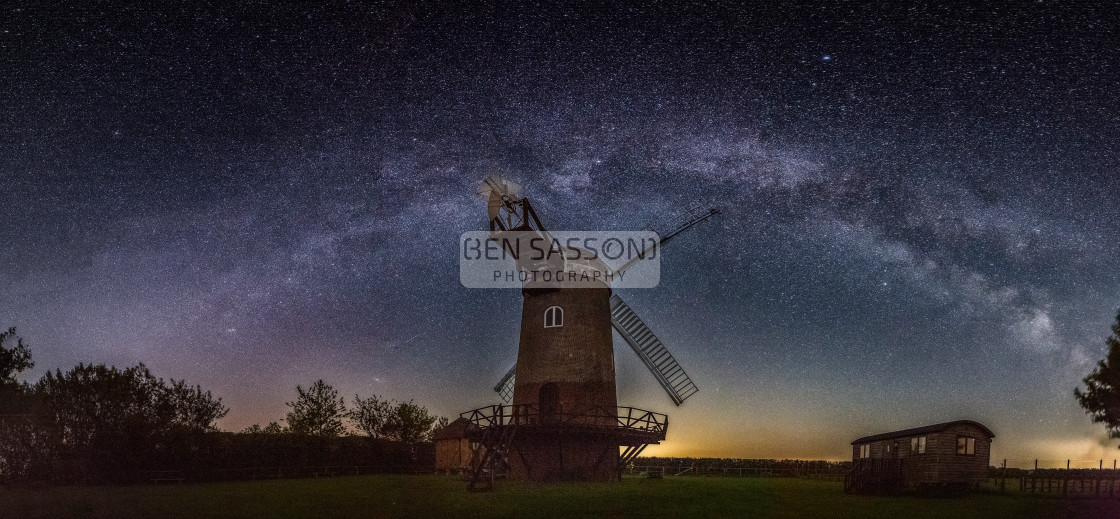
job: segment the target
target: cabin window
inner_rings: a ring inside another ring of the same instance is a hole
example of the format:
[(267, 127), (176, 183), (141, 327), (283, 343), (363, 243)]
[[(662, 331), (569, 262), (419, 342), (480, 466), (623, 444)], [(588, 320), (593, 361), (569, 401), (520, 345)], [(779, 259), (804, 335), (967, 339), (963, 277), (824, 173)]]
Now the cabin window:
[(544, 328), (562, 327), (564, 323), (564, 313), (562, 308), (558, 306), (554, 306), (547, 308), (544, 314)]
[(975, 438), (969, 437), (957, 437), (957, 449), (956, 453), (959, 455), (975, 455)]
[(864, 444), (859, 446), (860, 447), (859, 458), (870, 458), (870, 444)]
[(915, 437), (911, 439), (911, 447), (910, 452), (913, 454), (924, 454), (926, 451), (926, 443), (927, 437), (924, 436), (920, 437)]

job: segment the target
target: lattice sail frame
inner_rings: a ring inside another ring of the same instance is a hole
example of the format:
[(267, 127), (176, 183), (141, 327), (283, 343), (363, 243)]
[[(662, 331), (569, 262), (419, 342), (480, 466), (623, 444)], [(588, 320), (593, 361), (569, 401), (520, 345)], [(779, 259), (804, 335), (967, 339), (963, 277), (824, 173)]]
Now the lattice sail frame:
[(664, 345), (628, 305), (615, 293), (610, 299), (612, 325), (643, 362), (677, 406), (700, 390)]

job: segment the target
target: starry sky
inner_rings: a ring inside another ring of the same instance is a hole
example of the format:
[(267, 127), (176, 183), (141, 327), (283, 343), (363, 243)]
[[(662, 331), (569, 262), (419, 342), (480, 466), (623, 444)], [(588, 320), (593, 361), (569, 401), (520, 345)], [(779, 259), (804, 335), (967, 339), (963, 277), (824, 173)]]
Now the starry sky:
[(0, 326), (17, 326), (38, 363), (23, 379), (80, 363), (147, 364), (158, 376), (188, 379), (221, 396), (232, 411), (219, 424), (228, 431), (281, 418), (298, 385), (325, 379), (344, 393), (413, 399), (445, 417), (499, 401), (490, 388), (515, 360), (521, 299), (517, 290), (465, 289), (458, 281), (459, 234), (486, 227), (485, 203), (475, 188), (489, 174), (515, 180), (550, 229), (634, 230), (700, 203), (723, 212), (665, 246), (659, 287), (618, 291), (674, 353), (702, 390), (676, 409), (622, 341), (616, 340), (619, 402), (670, 414), (669, 440), (652, 455), (843, 459), (857, 436), (956, 419), (976, 419), (994, 430), (993, 458), (1082, 460), (1117, 457), (1116, 444), (1078, 408), (1071, 392), (1104, 353), (1104, 338), (1120, 304), (1120, 87), (1119, 12), (1105, 2), (1008, 2), (985, 6), (828, 2), (752, 7), (729, 2), (596, 8), (490, 2), (466, 9), (435, 2), (192, 2), (159, 8), (118, 2), (5, 3), (0, 28)]

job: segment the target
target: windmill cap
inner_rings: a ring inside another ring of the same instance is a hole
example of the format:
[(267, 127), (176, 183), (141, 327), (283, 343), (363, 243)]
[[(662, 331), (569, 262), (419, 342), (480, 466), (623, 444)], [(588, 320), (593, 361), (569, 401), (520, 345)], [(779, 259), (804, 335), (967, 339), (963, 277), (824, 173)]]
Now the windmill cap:
[(611, 275), (612, 271), (602, 258), (591, 251), (583, 248), (562, 246), (560, 252), (537, 262), (525, 266), (536, 274), (523, 285), (525, 289), (546, 288), (609, 288), (611, 284)]

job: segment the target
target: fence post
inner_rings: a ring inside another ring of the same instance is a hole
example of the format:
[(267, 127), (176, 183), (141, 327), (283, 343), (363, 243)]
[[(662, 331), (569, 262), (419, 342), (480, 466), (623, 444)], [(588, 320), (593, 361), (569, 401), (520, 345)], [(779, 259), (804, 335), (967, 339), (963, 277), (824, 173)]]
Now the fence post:
[(1067, 459), (1067, 470), (1064, 475), (1064, 479), (1062, 487), (1062, 491), (1063, 495), (1068, 494), (1068, 485), (1070, 474), (1070, 459)]

